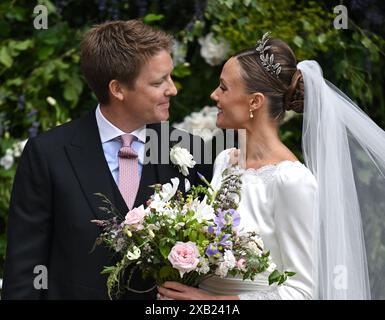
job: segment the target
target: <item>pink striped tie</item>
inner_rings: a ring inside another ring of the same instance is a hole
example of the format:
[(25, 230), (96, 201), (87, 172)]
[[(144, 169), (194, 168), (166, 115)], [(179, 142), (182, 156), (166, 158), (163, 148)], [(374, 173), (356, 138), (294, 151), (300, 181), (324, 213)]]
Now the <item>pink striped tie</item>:
[(130, 211), (133, 207), (139, 186), (138, 161), (138, 155), (131, 147), (132, 142), (136, 137), (130, 134), (126, 134), (121, 136), (122, 144), (118, 154), (119, 158), (119, 189)]

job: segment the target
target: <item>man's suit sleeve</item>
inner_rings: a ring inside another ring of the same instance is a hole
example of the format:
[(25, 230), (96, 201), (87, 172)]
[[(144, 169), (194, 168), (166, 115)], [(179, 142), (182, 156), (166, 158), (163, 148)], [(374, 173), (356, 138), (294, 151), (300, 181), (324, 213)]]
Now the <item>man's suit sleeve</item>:
[[(2, 295), (2, 299), (40, 299), (43, 291), (35, 289), (34, 284), (34, 278), (43, 273), (34, 267), (42, 265), (48, 267), (52, 225), (52, 188), (47, 159), (44, 157), (36, 139), (30, 139), (25, 148), (22, 156), (15, 176), (11, 198), (8, 222), (7, 243), (7, 249), (5, 262), (4, 285)], [(36, 281), (41, 284), (42, 282)]]

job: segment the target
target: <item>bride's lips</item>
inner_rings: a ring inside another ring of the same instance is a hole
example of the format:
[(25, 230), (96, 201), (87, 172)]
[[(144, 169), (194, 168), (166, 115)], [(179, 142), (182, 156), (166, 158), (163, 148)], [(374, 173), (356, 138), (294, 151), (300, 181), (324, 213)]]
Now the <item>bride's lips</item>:
[(218, 113), (217, 115), (222, 114), (220, 113), (224, 113), (223, 112), (222, 108), (217, 105)]

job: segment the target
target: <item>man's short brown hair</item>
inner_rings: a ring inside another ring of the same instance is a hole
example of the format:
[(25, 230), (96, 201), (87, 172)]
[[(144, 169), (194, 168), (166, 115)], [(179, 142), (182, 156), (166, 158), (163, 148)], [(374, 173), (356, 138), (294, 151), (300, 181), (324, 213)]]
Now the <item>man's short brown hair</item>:
[(138, 20), (131, 20), (127, 21), (119, 21), (107, 22), (93, 27), (86, 33), (81, 44), (81, 68), (84, 75), (89, 86), (95, 93), (100, 103), (105, 104), (109, 102), (109, 90), (108, 85), (111, 80), (115, 79), (126, 84), (129, 88), (133, 88), (142, 66), (149, 58), (155, 55), (162, 50), (171, 51), (172, 43), (172, 37), (164, 32), (147, 25)]

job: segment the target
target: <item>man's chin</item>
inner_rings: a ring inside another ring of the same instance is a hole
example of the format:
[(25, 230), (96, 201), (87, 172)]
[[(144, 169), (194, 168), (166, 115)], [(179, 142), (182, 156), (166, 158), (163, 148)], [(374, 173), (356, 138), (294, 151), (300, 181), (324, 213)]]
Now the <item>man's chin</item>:
[(159, 113), (151, 120), (146, 123), (158, 123), (166, 121), (169, 119), (169, 113), (167, 112), (163, 112)]
[(169, 118), (169, 111), (167, 110), (161, 110), (163, 111), (159, 113), (158, 116), (158, 122), (160, 122), (167, 121)]

